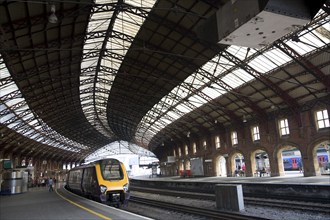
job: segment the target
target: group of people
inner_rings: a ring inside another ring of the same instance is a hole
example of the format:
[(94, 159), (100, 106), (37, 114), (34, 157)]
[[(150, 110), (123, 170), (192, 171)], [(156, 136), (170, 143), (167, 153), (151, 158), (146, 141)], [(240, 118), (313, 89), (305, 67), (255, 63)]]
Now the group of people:
[(51, 177), (49, 178), (39, 178), (41, 179), (35, 178), (34, 182), (34, 186), (39, 186), (37, 187), (43, 186), (47, 186), (50, 193), (51, 192), (53, 191), (53, 187), (56, 183), (56, 179)]
[(246, 169), (244, 162), (241, 167), (241, 165), (239, 165), (237, 166), (235, 172), (235, 176), (244, 176), (245, 174), (245, 167)]

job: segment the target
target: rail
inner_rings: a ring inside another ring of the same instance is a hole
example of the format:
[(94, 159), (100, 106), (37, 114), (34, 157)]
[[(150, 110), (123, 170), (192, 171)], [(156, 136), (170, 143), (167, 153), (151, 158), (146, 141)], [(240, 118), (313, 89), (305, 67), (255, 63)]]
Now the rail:
[[(312, 201), (299, 201), (291, 200), (290, 196), (279, 198), (264, 198), (244, 197), (244, 203), (246, 204), (271, 207), (291, 209), (298, 210), (327, 213), (330, 214), (329, 203), (316, 203)], [(137, 191), (149, 193), (155, 193), (159, 194), (185, 198), (199, 199), (206, 200), (210, 200), (215, 201), (215, 194), (206, 193), (190, 192), (186, 191), (184, 192), (180, 191), (160, 189), (156, 189), (140, 187), (131, 187), (132, 192)]]
[(151, 206), (163, 209), (175, 211), (189, 214), (196, 215), (212, 219), (217, 219), (244, 220), (264, 220), (268, 218), (264, 218), (253, 216), (249, 216), (241, 214), (237, 212), (232, 212), (213, 210), (212, 209), (198, 208), (190, 206), (182, 205), (171, 203), (155, 200), (148, 199), (134, 196), (131, 196), (130, 201), (148, 206)]

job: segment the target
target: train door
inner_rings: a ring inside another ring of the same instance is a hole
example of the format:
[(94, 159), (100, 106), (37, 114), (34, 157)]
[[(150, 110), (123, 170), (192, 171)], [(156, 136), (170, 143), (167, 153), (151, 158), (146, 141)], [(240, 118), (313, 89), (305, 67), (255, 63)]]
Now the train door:
[(324, 163), (326, 162), (326, 160), (325, 156), (321, 155), (319, 156), (318, 157), (319, 162)]
[(95, 167), (89, 167), (84, 169), (84, 173), (82, 183), (82, 190), (85, 195), (91, 197), (94, 195), (99, 195), (99, 186), (98, 181), (96, 176)]
[(298, 169), (298, 163), (297, 158), (292, 158), (292, 169), (294, 170)]

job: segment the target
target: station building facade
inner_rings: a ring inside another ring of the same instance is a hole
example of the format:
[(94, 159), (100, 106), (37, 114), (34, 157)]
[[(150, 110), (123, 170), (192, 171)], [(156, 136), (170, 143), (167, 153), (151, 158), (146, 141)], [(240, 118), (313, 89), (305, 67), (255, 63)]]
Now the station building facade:
[[(245, 121), (239, 126), (229, 126), (224, 129), (215, 130), (215, 131), (206, 136), (190, 134), (186, 141), (179, 144), (167, 147), (167, 154), (161, 160), (162, 173), (166, 175), (182, 175), (183, 171), (189, 171), (189, 175), (194, 175), (191, 165), (191, 160), (197, 158), (202, 158), (203, 162), (203, 176), (237, 176), (242, 175), (247, 177), (258, 176), (263, 171), (265, 175), (274, 176), (281, 176), (285, 175), (285, 163), (284, 159), (286, 151), (298, 152), (299, 158), (294, 165), (301, 166), (296, 168), (301, 170), (304, 176), (318, 176), (327, 170), (326, 164), (329, 163), (330, 133), (329, 114), (330, 110), (330, 106), (325, 104), (320, 104), (307, 111), (304, 111), (294, 115), (282, 115), (278, 114), (271, 117), (264, 121)], [(324, 157), (317, 156), (320, 150), (324, 152)], [(167, 158), (176, 158), (169, 162)]]

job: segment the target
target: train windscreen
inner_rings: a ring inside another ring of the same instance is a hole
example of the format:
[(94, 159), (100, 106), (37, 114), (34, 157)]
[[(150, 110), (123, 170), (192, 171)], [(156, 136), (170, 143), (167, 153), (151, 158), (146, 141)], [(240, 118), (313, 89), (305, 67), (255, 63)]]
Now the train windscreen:
[(108, 180), (118, 180), (123, 179), (123, 173), (120, 162), (118, 160), (114, 160), (110, 159), (111, 160), (103, 160), (100, 165), (103, 178), (103, 179)]

